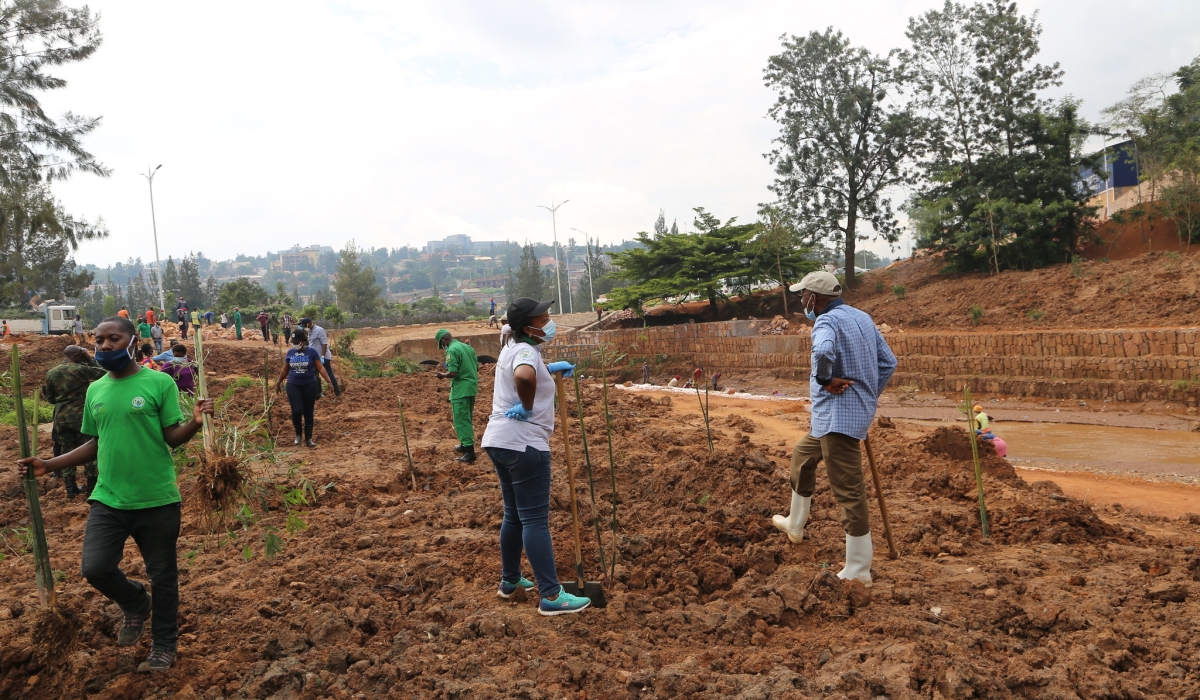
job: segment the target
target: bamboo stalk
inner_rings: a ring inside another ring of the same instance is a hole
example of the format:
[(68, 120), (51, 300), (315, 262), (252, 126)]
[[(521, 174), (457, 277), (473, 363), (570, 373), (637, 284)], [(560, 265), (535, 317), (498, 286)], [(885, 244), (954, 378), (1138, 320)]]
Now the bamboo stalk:
[[(578, 372), (574, 374), (575, 391), (582, 439), (582, 444), (591, 499), (591, 515), (594, 525), (599, 548), (602, 571), (606, 571), (606, 560), (597, 513), (597, 506), (592, 465), (590, 461), (590, 455), (586, 436), (586, 432)], [(613, 583), (610, 578), (609, 584)]]
[[(52, 609), (57, 608), (53, 574), (49, 559), (44, 523), (39, 500), (37, 478), (33, 475), (33, 471), (30, 467), (24, 476), (23, 483), (30, 512), (30, 527), (32, 531), (35, 578), (41, 604)], [(38, 394), (36, 391), (32, 402), (35, 413), (33, 424), (35, 435), (31, 441), (28, 432), (28, 424), (22, 391), (19, 355), (19, 351), (15, 343), (11, 350), (12, 362), (11, 376), (16, 411), (20, 458), (36, 456), (36, 441)]]
[(611, 582), (615, 576), (615, 567), (618, 553), (617, 538), (618, 521), (617, 514), (617, 484), (615, 476), (615, 463), (613, 449), (612, 432), (609, 407), (607, 379), (607, 362), (602, 357), (601, 359), (603, 401), (612, 490), (612, 553), (608, 577)]
[[(200, 331), (193, 334), (194, 342), (195, 361), (197, 369), (197, 400), (204, 400), (208, 398), (207, 383), (204, 365), (204, 358), (202, 337), (203, 333)], [(203, 414), (202, 421), (202, 427), (203, 441), (206, 455), (211, 455), (213, 448), (213, 440), (209, 414)]]
[(965, 407), (968, 421), (968, 436), (971, 446), (975, 473), (982, 530), (982, 534), (985, 539), (990, 537), (982, 470), (978, 449), (978, 441), (976, 436), (977, 424), (973, 412), (969, 387), (964, 386)]
[(704, 400), (700, 396), (699, 387), (696, 381), (700, 378), (693, 372), (693, 385), (696, 392), (699, 405), (705, 422), (708, 447), (711, 454), (715, 452), (712, 440), (707, 403), (708, 393), (708, 388), (706, 383)]
[(415, 477), (415, 469), (411, 455), (407, 434), (405, 417), (402, 398), (398, 397), (403, 437), (407, 457), (410, 468), (410, 474), (413, 492), (417, 490), (417, 485)]

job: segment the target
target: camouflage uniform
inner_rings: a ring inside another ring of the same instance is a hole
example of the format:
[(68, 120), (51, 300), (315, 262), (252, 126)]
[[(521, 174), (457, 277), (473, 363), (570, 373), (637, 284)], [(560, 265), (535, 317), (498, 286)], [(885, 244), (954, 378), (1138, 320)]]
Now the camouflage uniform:
[[(93, 359), (89, 358), (85, 363), (67, 361), (50, 369), (46, 377), (43, 393), (46, 401), (54, 404), (54, 429), (63, 455), (83, 445), (92, 438), (80, 432), (82, 424), (86, 393), (89, 385), (105, 375), (106, 371)], [(95, 482), (98, 473), (96, 461), (84, 465), (85, 476), (89, 487)], [(61, 475), (68, 484), (74, 484), (76, 471), (74, 466), (61, 470)]]

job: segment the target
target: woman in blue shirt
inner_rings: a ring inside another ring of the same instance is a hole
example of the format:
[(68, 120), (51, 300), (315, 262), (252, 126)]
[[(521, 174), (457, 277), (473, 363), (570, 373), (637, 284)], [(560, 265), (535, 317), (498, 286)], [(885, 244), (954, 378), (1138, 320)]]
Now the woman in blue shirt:
[(285, 379), (287, 383), (286, 393), (290, 404), (292, 421), (295, 431), (294, 445), (300, 445), (302, 437), (309, 448), (315, 448), (316, 444), (312, 438), (315, 402), (319, 398), (321, 390), (319, 378), (323, 378), (326, 382), (332, 383), (322, 363), (322, 358), (316, 350), (308, 346), (307, 334), (302, 329), (296, 329), (291, 338), (293, 347), (288, 351), (276, 388), (277, 393), (283, 390)]

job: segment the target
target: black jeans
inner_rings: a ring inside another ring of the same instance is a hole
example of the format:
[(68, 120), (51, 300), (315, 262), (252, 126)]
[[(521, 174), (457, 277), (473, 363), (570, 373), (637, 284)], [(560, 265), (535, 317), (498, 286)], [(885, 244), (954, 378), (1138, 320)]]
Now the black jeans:
[(178, 587), (177, 544), (181, 520), (180, 503), (142, 509), (128, 510), (115, 509), (94, 500), (89, 502), (90, 509), (85, 529), (82, 556), (82, 575), (95, 589), (114, 602), (127, 614), (142, 614), (150, 611), (146, 608), (146, 589), (143, 583), (129, 580), (119, 567), (127, 538), (132, 536), (142, 556), (152, 591), (152, 648), (175, 651), (179, 632), (178, 627), (179, 592)]
[(327, 359), (323, 359), (322, 363), (326, 370), (329, 376), (332, 381), (335, 394), (338, 387), (338, 382), (333, 370), (331, 360)]
[(289, 382), (286, 386), (286, 392), (291, 409), (292, 422), (297, 435), (301, 435), (303, 423), (303, 432), (305, 439), (312, 439), (315, 403), (320, 395), (320, 380), (304, 385), (296, 385)]

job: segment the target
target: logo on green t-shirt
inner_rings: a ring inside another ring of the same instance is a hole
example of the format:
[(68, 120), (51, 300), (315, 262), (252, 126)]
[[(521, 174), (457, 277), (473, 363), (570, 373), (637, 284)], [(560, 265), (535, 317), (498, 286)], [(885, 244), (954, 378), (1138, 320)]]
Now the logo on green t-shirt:
[(100, 414), (105, 413), (105, 404), (101, 402), (95, 403), (93, 409), (95, 413)]
[(132, 407), (139, 410), (143, 408), (145, 404), (145, 399), (141, 396), (137, 396), (132, 399)]

